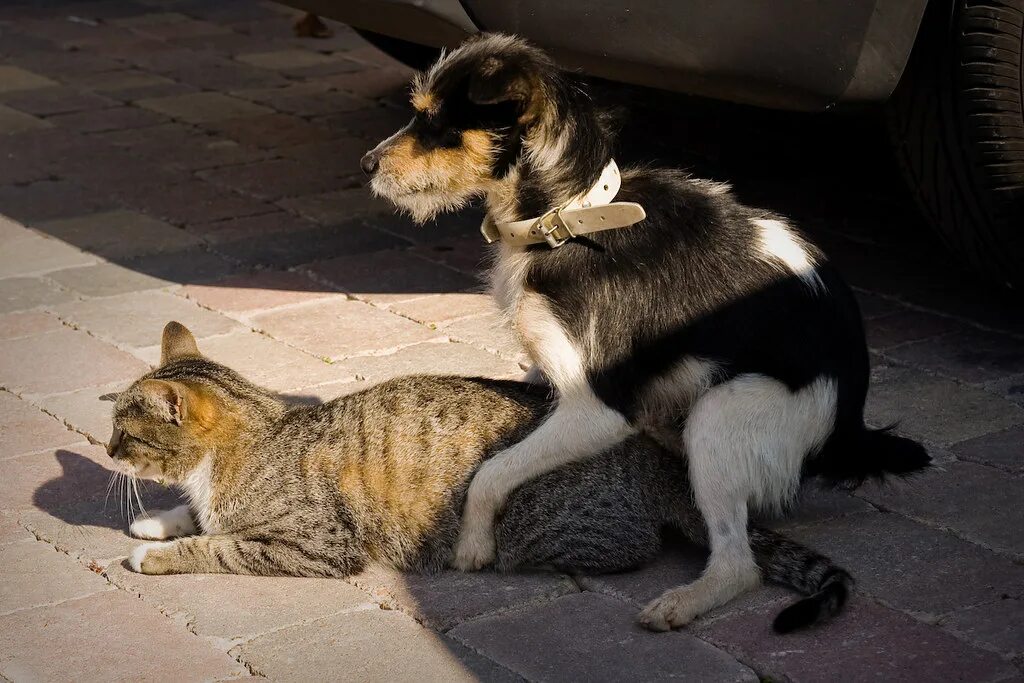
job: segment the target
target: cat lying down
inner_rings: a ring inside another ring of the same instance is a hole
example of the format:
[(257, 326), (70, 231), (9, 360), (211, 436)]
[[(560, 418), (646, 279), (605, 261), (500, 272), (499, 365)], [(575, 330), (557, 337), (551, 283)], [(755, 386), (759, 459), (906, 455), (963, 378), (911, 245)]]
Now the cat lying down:
[[(416, 376), (388, 381), (363, 391), (316, 406), (291, 406), (231, 370), (202, 356), (190, 331), (173, 321), (164, 328), (160, 367), (138, 380), (117, 398), (108, 453), (130, 475), (177, 485), (191, 503), (132, 523), (133, 536), (156, 541), (139, 545), (128, 560), (132, 570), (148, 574), (219, 573), (342, 577), (356, 573), (372, 561), (407, 570), (438, 570), (449, 565), (467, 485), (479, 463), (528, 434), (551, 407), (546, 393), (517, 382), (472, 378)], [(581, 573), (613, 572), (636, 567), (652, 559), (660, 549), (662, 528), (673, 527), (697, 544), (706, 544), (706, 526), (688, 494), (686, 463), (640, 434), (598, 456), (547, 474), (521, 487), (510, 497), (497, 528), (496, 569), (544, 568)], [(749, 535), (762, 576), (808, 596), (783, 611), (774, 623), (781, 632), (803, 627), (841, 610), (853, 582), (849, 575), (822, 556), (771, 531), (754, 527)]]

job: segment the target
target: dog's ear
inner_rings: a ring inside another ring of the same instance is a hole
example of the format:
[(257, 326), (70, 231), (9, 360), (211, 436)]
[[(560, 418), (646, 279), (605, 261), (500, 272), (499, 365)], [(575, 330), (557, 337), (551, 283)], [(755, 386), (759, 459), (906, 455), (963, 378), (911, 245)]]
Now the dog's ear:
[(522, 65), (514, 62), (509, 62), (495, 56), (484, 59), (470, 77), (468, 88), (468, 99), (476, 104), (489, 105), (511, 102), (518, 103), (524, 110), (531, 99), (533, 88), (531, 80)]

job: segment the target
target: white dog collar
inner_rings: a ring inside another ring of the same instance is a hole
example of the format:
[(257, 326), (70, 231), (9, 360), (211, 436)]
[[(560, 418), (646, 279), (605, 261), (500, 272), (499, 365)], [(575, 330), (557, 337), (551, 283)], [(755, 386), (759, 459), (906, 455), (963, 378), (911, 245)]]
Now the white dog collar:
[(486, 216), (481, 226), (481, 232), (488, 243), (501, 241), (512, 246), (524, 246), (546, 242), (552, 248), (560, 247), (568, 240), (581, 235), (630, 226), (644, 219), (646, 215), (641, 205), (631, 202), (612, 202), (621, 187), (621, 179), (617, 165), (612, 159), (603, 170), (597, 182), (585, 193), (575, 198), (566, 204), (552, 209), (538, 217), (518, 221), (499, 223)]

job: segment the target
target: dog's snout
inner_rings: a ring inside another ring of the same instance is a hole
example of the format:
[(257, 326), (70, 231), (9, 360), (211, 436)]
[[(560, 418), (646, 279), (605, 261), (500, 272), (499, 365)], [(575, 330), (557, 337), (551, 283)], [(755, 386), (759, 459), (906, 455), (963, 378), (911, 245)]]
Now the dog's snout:
[(376, 152), (376, 150), (372, 150), (366, 153), (361, 159), (360, 166), (364, 173), (371, 175), (375, 173), (379, 166), (379, 156)]

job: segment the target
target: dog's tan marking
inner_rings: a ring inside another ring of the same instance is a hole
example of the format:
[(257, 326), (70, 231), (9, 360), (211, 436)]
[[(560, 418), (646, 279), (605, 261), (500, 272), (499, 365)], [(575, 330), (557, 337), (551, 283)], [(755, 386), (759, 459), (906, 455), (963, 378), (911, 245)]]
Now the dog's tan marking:
[(439, 109), (440, 104), (435, 95), (429, 91), (414, 91), (411, 97), (411, 102), (413, 106), (417, 111), (428, 114), (435, 114)]

